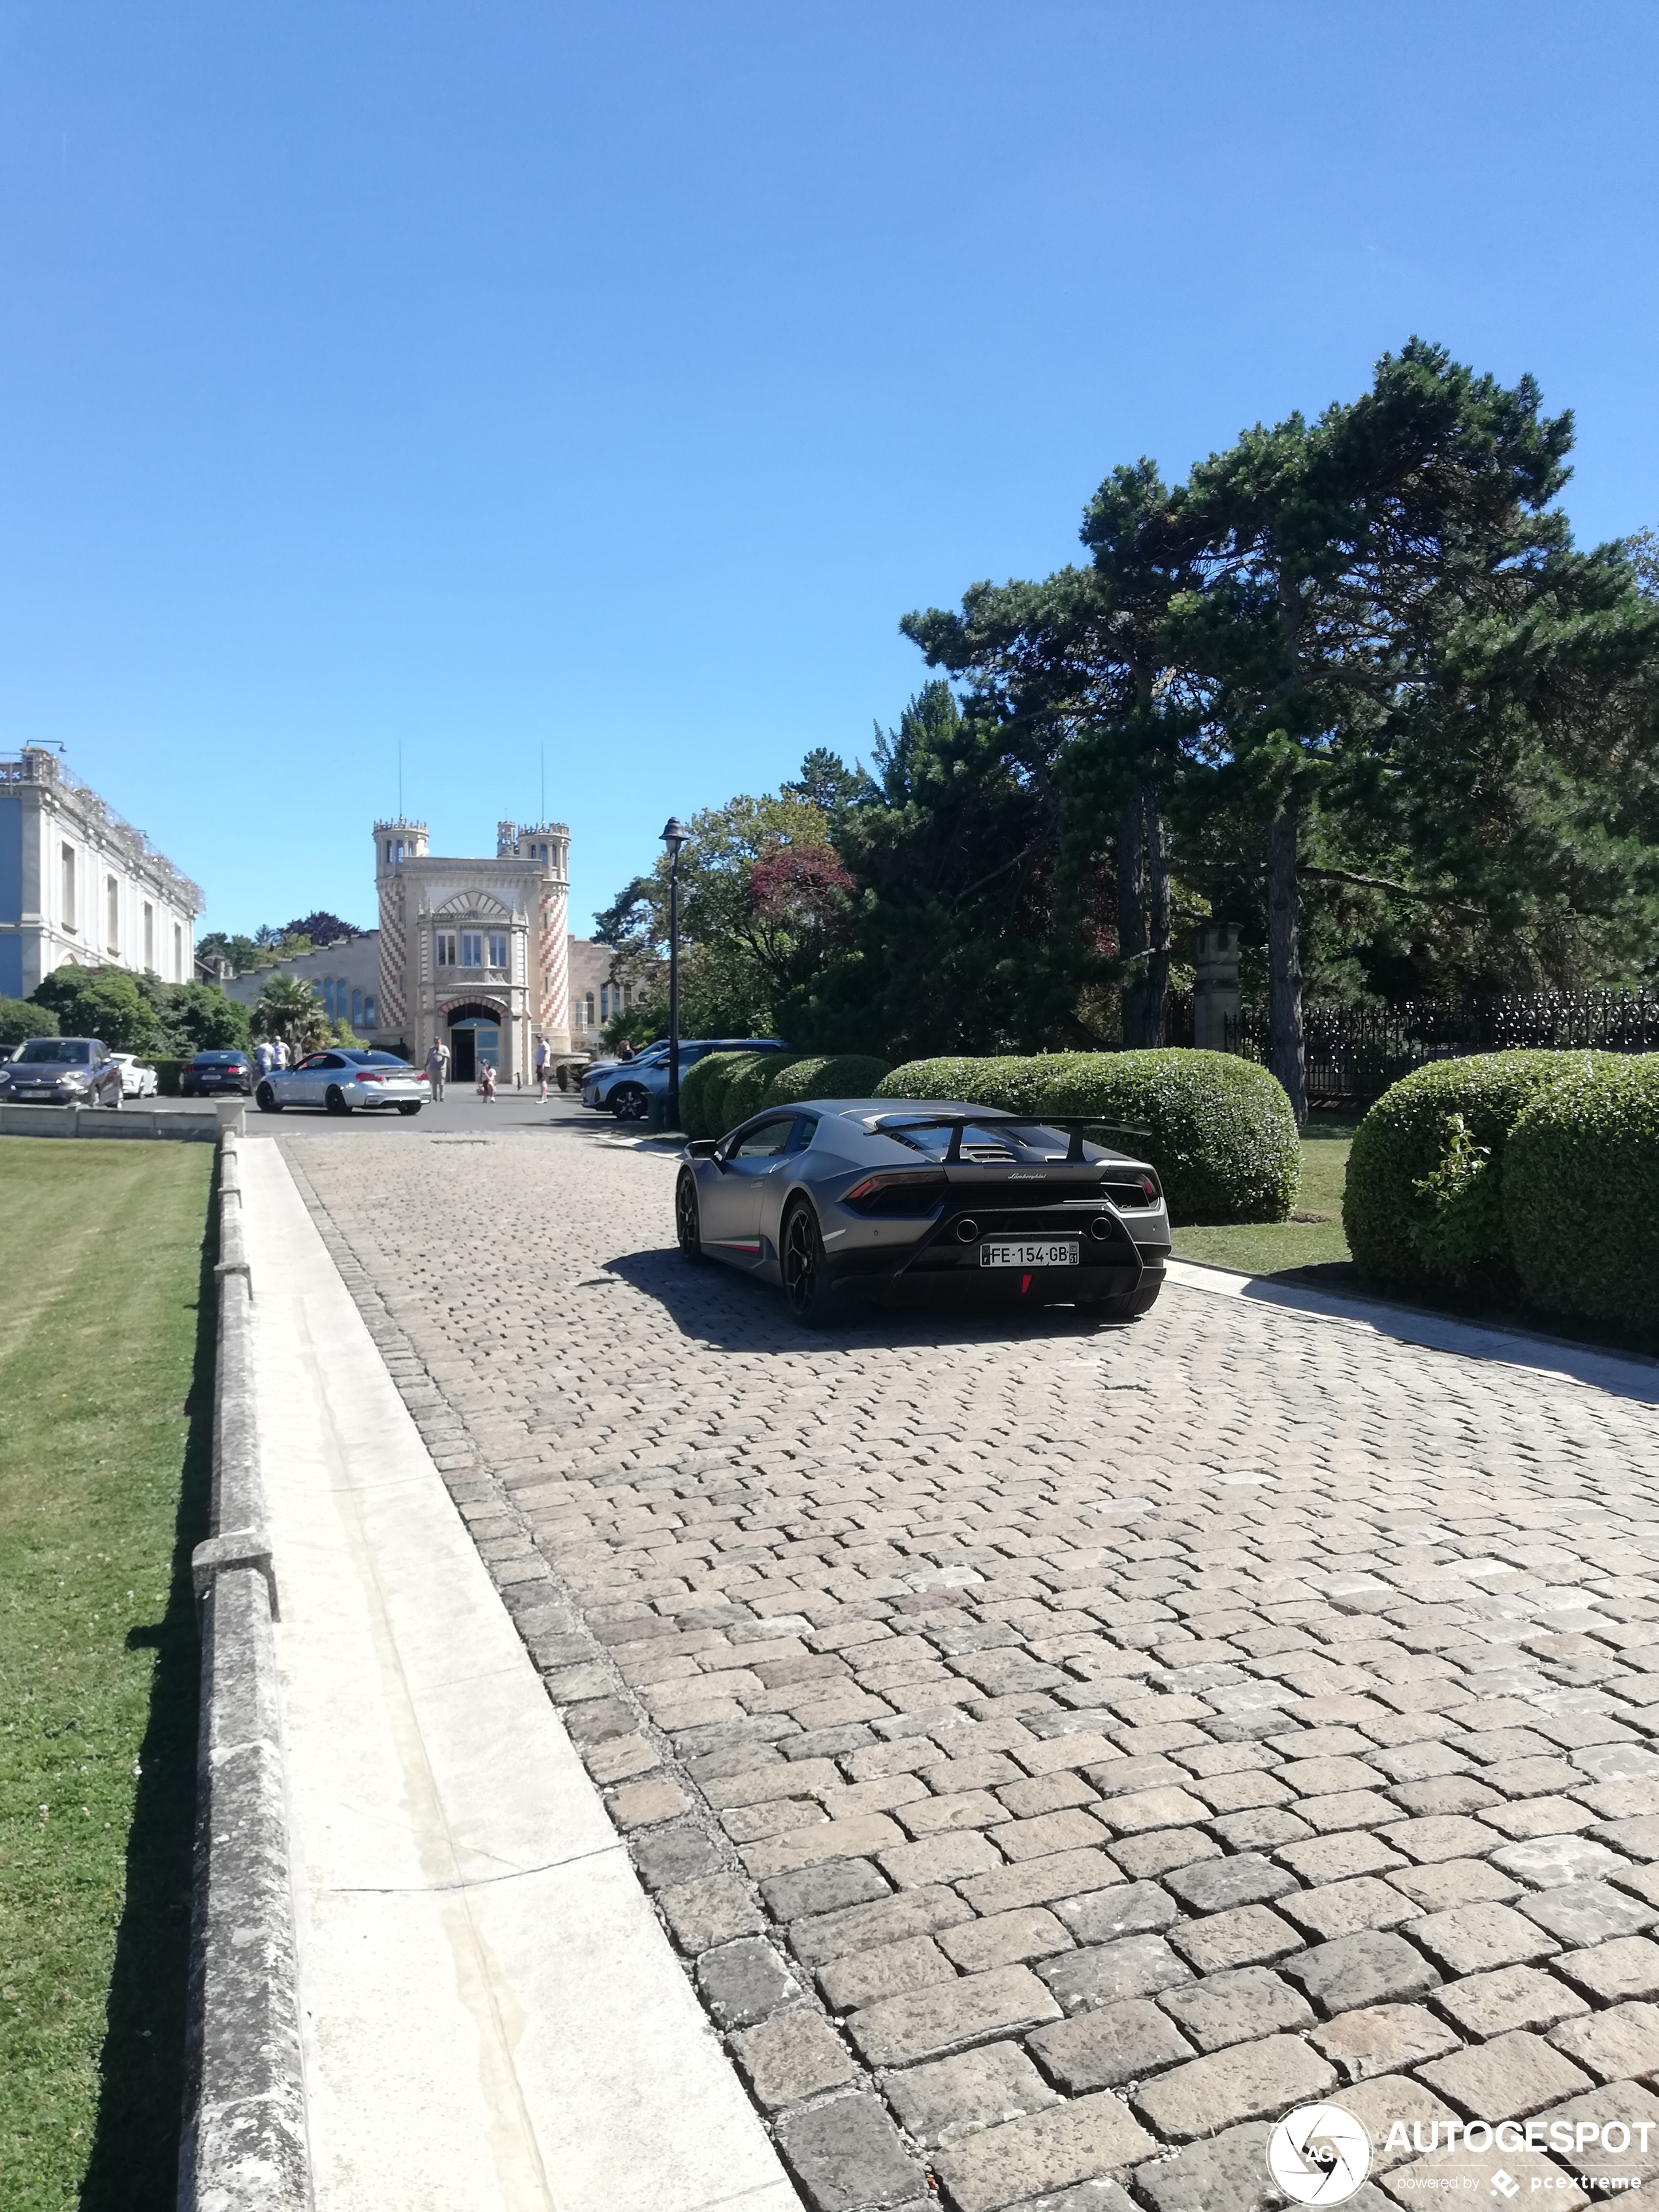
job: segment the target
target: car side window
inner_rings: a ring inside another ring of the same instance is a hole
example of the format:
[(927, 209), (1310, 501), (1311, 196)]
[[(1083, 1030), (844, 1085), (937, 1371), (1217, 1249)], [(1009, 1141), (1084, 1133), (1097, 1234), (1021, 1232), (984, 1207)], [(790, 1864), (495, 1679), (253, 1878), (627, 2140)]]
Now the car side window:
[(818, 1125), (815, 1117), (805, 1115), (797, 1119), (787, 1148), (792, 1154), (807, 1149), (811, 1145)]
[(781, 1157), (787, 1148), (796, 1119), (793, 1115), (766, 1121), (745, 1133), (732, 1149), (731, 1158), (744, 1159)]

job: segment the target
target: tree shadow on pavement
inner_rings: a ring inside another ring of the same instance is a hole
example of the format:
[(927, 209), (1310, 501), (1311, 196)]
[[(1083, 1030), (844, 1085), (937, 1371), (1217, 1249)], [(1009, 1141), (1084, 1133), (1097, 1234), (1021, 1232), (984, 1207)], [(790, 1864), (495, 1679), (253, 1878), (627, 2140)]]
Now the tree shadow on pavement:
[(875, 1306), (848, 1298), (842, 1316), (825, 1328), (807, 1327), (793, 1319), (779, 1289), (711, 1261), (689, 1266), (674, 1248), (636, 1252), (603, 1262), (577, 1284), (602, 1298), (608, 1279), (626, 1284), (659, 1305), (682, 1335), (725, 1351), (788, 1354), (817, 1349), (852, 1351), (896, 1346), (922, 1347), (958, 1343), (994, 1346), (1066, 1338), (1084, 1343), (1146, 1326), (1145, 1322), (1108, 1322), (1067, 1306), (1001, 1309), (989, 1312), (969, 1305), (917, 1308)]

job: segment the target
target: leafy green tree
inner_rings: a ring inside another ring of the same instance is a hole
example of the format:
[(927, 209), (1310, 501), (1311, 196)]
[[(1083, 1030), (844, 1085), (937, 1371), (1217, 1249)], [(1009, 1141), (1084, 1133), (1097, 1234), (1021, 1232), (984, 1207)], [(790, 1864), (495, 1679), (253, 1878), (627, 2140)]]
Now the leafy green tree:
[(197, 953), (224, 959), (229, 963), (233, 974), (239, 976), (252, 971), (259, 965), (264, 954), (252, 938), (244, 935), (228, 936), (222, 932), (205, 933), (197, 942)]
[(1194, 738), (1200, 702), (1184, 672), (1171, 665), (1165, 635), (1170, 604), (1194, 580), (1187, 563), (1157, 532), (1170, 498), (1154, 465), (1146, 459), (1111, 472), (1087, 509), (1080, 535), (1094, 555), (1091, 568), (1066, 568), (1039, 584), (975, 585), (957, 616), (934, 610), (906, 617), (900, 625), (935, 666), (945, 666), (970, 684), (970, 713), (994, 720), (1010, 766), (1042, 800), (1043, 825), (1055, 862), (1052, 929), (1068, 939), (1091, 916), (1122, 982), (1122, 1042), (1134, 1046), (1162, 1042), (1173, 943), (1167, 808)]
[[(788, 793), (744, 796), (694, 815), (680, 859), (681, 1003), (684, 1034), (771, 1034), (781, 1003), (817, 970), (847, 928), (852, 884), (830, 842), (830, 818), (813, 802)], [(664, 853), (649, 875), (635, 878), (596, 919), (597, 935), (615, 948), (611, 980), (635, 983), (653, 1020), (658, 1018), (668, 936), (669, 860)]]
[[(1194, 469), (1158, 533), (1197, 570), (1199, 585), (1172, 605), (1170, 647), (1214, 690), (1221, 738), (1216, 750), (1217, 803), (1261, 825), (1272, 1062), (1300, 1116), (1306, 1109), (1302, 1041), (1301, 897), (1310, 825), (1322, 824), (1331, 843), (1375, 848), (1379, 812), (1400, 823), (1399, 769), (1431, 751), (1455, 783), (1464, 784), (1498, 722), (1527, 714), (1540, 695), (1515, 647), (1518, 632), (1563, 577), (1567, 526), (1550, 505), (1564, 482), (1571, 418), (1544, 416), (1531, 379), (1506, 388), (1452, 362), (1443, 349), (1416, 341), (1379, 362), (1370, 391), (1352, 404), (1332, 405), (1311, 427), (1299, 416), (1246, 433), (1234, 447)], [(1432, 874), (1383, 886), (1405, 897), (1468, 902), (1468, 880), (1445, 848)], [(1478, 778), (1462, 792), (1464, 817), (1503, 817)], [(1364, 884), (1372, 872), (1328, 854), (1322, 877)], [(1435, 862), (1435, 840), (1418, 838), (1419, 860)]]
[(251, 1041), (249, 1009), (214, 987), (193, 983), (167, 988), (162, 1018), (173, 1052), (183, 1057), (199, 1051), (246, 1048)]
[(55, 1012), (34, 1003), (0, 997), (0, 1046), (15, 1047), (33, 1037), (59, 1035), (59, 1024)]
[(337, 915), (325, 910), (318, 910), (310, 915), (289, 921), (280, 933), (281, 941), (287, 942), (303, 939), (311, 948), (324, 948), (334, 943), (352, 939), (364, 933)]
[(160, 1032), (155, 1010), (129, 972), (113, 969), (88, 969), (68, 964), (45, 978), (31, 997), (33, 1004), (50, 1009), (58, 1018), (59, 1033), (97, 1037), (112, 1049), (143, 1052), (155, 1048)]

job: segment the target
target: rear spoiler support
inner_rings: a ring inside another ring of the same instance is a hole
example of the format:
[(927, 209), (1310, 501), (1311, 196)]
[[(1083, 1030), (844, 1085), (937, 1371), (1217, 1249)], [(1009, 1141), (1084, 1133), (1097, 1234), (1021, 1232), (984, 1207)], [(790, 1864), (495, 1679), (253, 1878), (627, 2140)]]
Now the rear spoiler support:
[(873, 1129), (895, 1137), (900, 1131), (890, 1123), (910, 1128), (944, 1128), (951, 1132), (945, 1158), (945, 1165), (960, 1162), (963, 1133), (969, 1127), (1003, 1129), (1037, 1128), (1057, 1129), (1069, 1133), (1066, 1164), (1083, 1162), (1085, 1132), (1095, 1129), (1151, 1143), (1152, 1133), (1144, 1127), (1121, 1123), (1097, 1116), (1034, 1114), (1027, 1115), (1012, 1115), (1001, 1109), (986, 1109), (979, 1113), (882, 1115), (874, 1120)]

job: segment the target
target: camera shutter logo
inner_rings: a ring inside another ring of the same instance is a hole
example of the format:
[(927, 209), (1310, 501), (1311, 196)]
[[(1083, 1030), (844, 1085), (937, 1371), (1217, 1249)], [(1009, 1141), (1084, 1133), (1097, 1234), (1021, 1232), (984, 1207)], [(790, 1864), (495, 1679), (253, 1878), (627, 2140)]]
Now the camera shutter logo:
[(1285, 2194), (1296, 2204), (1329, 2206), (1343, 2203), (1358, 2190), (1369, 2173), (1373, 2152), (1370, 2138), (1362, 2123), (1340, 2106), (1319, 2104), (1298, 2107), (1279, 2122), (1269, 2136), (1266, 2155), (1269, 2173)]

